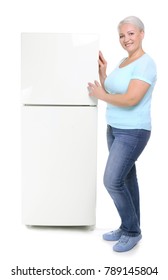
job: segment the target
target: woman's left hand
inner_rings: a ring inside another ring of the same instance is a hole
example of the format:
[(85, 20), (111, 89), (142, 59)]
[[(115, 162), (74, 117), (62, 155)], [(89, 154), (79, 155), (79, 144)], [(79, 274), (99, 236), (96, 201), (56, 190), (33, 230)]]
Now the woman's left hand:
[(107, 93), (106, 92), (102, 87), (98, 81), (95, 81), (94, 84), (89, 82), (88, 85), (89, 95), (92, 97), (96, 97), (97, 99), (104, 100), (104, 96), (105, 97)]

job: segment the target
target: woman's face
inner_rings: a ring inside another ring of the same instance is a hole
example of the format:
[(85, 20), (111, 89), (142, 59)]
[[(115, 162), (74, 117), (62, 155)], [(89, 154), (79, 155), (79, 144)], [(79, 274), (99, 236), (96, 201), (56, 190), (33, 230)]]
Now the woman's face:
[(120, 26), (119, 33), (119, 39), (122, 47), (130, 54), (134, 53), (135, 52), (142, 47), (142, 41), (144, 37), (144, 32), (139, 30), (139, 28), (131, 24), (124, 24)]

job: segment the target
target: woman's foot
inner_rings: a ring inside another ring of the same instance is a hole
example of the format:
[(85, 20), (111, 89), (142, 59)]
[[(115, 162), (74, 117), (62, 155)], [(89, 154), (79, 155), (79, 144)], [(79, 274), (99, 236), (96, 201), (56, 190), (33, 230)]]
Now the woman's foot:
[(122, 231), (120, 228), (114, 231), (111, 231), (104, 234), (103, 235), (103, 239), (107, 241), (115, 241), (119, 240), (122, 235)]
[(113, 250), (117, 252), (125, 252), (130, 250), (139, 242), (142, 237), (142, 235), (141, 234), (137, 236), (128, 236), (123, 234), (118, 241), (113, 247)]

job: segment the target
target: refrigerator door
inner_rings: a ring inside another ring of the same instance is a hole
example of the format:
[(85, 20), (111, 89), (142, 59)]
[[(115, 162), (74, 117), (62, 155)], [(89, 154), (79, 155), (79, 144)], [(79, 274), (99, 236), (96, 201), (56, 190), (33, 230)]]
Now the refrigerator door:
[(22, 220), (25, 225), (67, 226), (90, 226), (95, 224), (96, 198), (96, 164), (97, 120), (97, 107), (77, 107), (70, 106), (66, 107), (60, 106), (23, 106), (22, 109)]
[(80, 105), (94, 105), (98, 103), (94, 98), (90, 98), (88, 95), (87, 85), (89, 81), (93, 81), (98, 79), (98, 53), (99, 49), (98, 44), (98, 35), (94, 34), (72, 34), (36, 33), (22, 33), (21, 42), (22, 46), (21, 61), (22, 73), (21, 77), (22, 99), (22, 104), (37, 104)]

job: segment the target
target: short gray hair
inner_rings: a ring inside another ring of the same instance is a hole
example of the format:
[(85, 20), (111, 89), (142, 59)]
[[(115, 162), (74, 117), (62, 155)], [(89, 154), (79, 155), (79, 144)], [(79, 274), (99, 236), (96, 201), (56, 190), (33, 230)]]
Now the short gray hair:
[(134, 16), (130, 16), (123, 19), (123, 20), (119, 22), (118, 27), (118, 31), (121, 25), (129, 23), (137, 27), (137, 29), (138, 27), (140, 31), (144, 31), (145, 28), (143, 23), (138, 17)]

